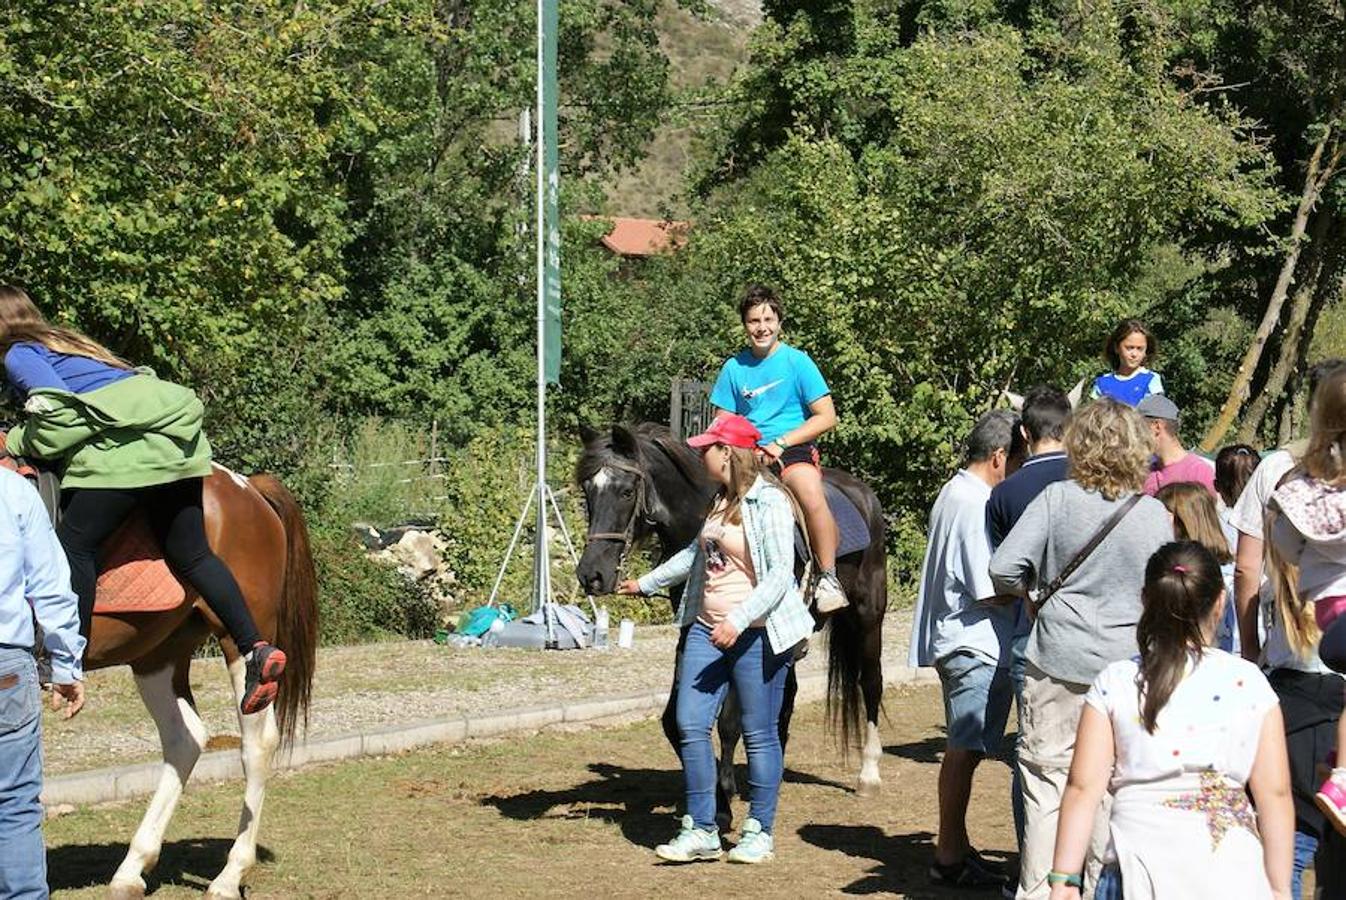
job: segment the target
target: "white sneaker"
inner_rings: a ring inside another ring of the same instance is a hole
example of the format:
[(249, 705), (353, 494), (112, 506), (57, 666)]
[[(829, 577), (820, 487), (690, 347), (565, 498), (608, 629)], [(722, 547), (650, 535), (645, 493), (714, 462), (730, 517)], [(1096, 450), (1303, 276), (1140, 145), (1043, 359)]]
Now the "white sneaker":
[(814, 589), (814, 603), (818, 612), (822, 614), (830, 613), (847, 606), (848, 602), (843, 589), (835, 573), (823, 572), (820, 576)]
[(751, 817), (745, 820), (740, 841), (729, 853), (727, 858), (730, 863), (754, 864), (774, 859), (774, 843), (771, 835), (763, 831), (759, 822)]
[(714, 830), (704, 830), (696, 827), (691, 815), (684, 815), (681, 819), (681, 830), (671, 841), (655, 848), (656, 855), (665, 860), (676, 862), (688, 862), (702, 860), (718, 860), (723, 853), (719, 834)]

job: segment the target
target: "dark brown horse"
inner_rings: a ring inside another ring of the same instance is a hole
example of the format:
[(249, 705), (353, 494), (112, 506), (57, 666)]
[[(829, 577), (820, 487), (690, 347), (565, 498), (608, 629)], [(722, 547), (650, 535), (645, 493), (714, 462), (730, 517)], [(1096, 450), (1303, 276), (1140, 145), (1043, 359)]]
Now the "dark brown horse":
[[(286, 652), (288, 660), (275, 705), (262, 712), (239, 718), (246, 789), (238, 831), (224, 868), (208, 887), (207, 898), (239, 898), (242, 879), (256, 859), (257, 837), (266, 784), (276, 748), (292, 739), (299, 722), (306, 720), (314, 668), (318, 618), (315, 572), (305, 523), (295, 499), (279, 481), (267, 474), (244, 478), (217, 465), (205, 481), (204, 500), (208, 544), (234, 573), (261, 634)], [(242, 697), (245, 664), (222, 625), (190, 588), (181, 604), (165, 612), (95, 613), (85, 660), (86, 670), (129, 664), (141, 696), (156, 722), (165, 760), (153, 799), (110, 886), (111, 898), (142, 898), (146, 889), (143, 875), (157, 863), (164, 834), (184, 786), (209, 737), (191, 694), (189, 671), (195, 651), (212, 635), (219, 638), (237, 702)]]
[[(625, 556), (636, 543), (652, 534), (658, 541), (660, 558), (664, 560), (689, 544), (700, 530), (714, 489), (695, 454), (663, 425), (645, 423), (632, 430), (618, 424), (605, 433), (588, 432), (576, 477), (585, 495), (589, 521), (586, 546), (577, 573), (582, 589), (593, 595), (613, 592)], [(828, 629), (828, 720), (838, 727), (843, 747), (851, 746), (860, 733), (862, 705), (865, 730), (858, 783), (859, 794), (876, 794), (880, 788), (878, 763), (882, 750), (877, 724), (882, 699), (881, 634), (887, 599), (885, 528), (882, 509), (875, 495), (864, 483), (843, 472), (825, 468), (824, 479), (840, 488), (866, 521), (871, 541), (863, 550), (838, 558), (837, 572), (850, 604), (817, 624)], [(717, 792), (717, 824), (726, 831), (731, 821), (730, 801), (736, 792), (732, 760), (741, 733), (732, 689), (717, 724), (722, 746)], [(664, 732), (677, 751), (676, 677), (663, 717)], [(782, 745), (786, 742), (796, 687), (791, 669), (780, 722)], [(670, 598), (676, 610), (680, 597), (680, 588)]]

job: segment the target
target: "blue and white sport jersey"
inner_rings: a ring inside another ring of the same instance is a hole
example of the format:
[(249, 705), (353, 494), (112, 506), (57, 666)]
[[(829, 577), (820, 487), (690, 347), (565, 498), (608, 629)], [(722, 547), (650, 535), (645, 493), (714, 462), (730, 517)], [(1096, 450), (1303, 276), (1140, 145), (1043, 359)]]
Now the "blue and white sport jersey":
[(54, 351), (37, 342), (24, 341), (13, 344), (4, 356), (6, 378), (13, 389), (22, 399), (37, 388), (56, 388), (81, 395), (137, 374), (136, 370), (117, 367), (90, 357)]
[(1146, 396), (1165, 393), (1160, 375), (1142, 366), (1130, 375), (1124, 377), (1112, 372), (1101, 375), (1095, 379), (1089, 396), (1091, 400), (1106, 396), (1133, 407), (1137, 406)]
[(744, 349), (724, 363), (709, 398), (713, 406), (745, 416), (761, 431), (763, 444), (782, 436), (803, 424), (811, 416), (810, 405), (830, 393), (830, 389), (813, 360), (804, 352), (782, 343), (764, 359), (757, 358), (750, 349)]

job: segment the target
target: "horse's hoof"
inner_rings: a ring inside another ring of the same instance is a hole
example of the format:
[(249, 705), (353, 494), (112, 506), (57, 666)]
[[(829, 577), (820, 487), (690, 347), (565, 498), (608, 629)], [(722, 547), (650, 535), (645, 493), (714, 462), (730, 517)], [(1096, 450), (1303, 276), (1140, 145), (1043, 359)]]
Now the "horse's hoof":
[(145, 900), (145, 889), (143, 885), (138, 885), (122, 882), (114, 882), (109, 887), (108, 900)]
[(858, 783), (856, 791), (858, 796), (866, 798), (871, 798), (879, 796), (882, 792), (881, 783), (878, 779), (861, 779)]

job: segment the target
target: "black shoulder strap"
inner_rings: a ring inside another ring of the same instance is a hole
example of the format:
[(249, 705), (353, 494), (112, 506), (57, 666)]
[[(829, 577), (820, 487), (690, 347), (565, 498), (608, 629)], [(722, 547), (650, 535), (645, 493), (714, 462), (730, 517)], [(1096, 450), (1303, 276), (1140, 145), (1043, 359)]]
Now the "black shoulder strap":
[(1040, 595), (1036, 599), (1036, 605), (1040, 606), (1059, 590), (1065, 581), (1089, 556), (1140, 500), (1142, 494), (1136, 493), (1120, 505), (1098, 529), (1090, 539), (1075, 555)]

